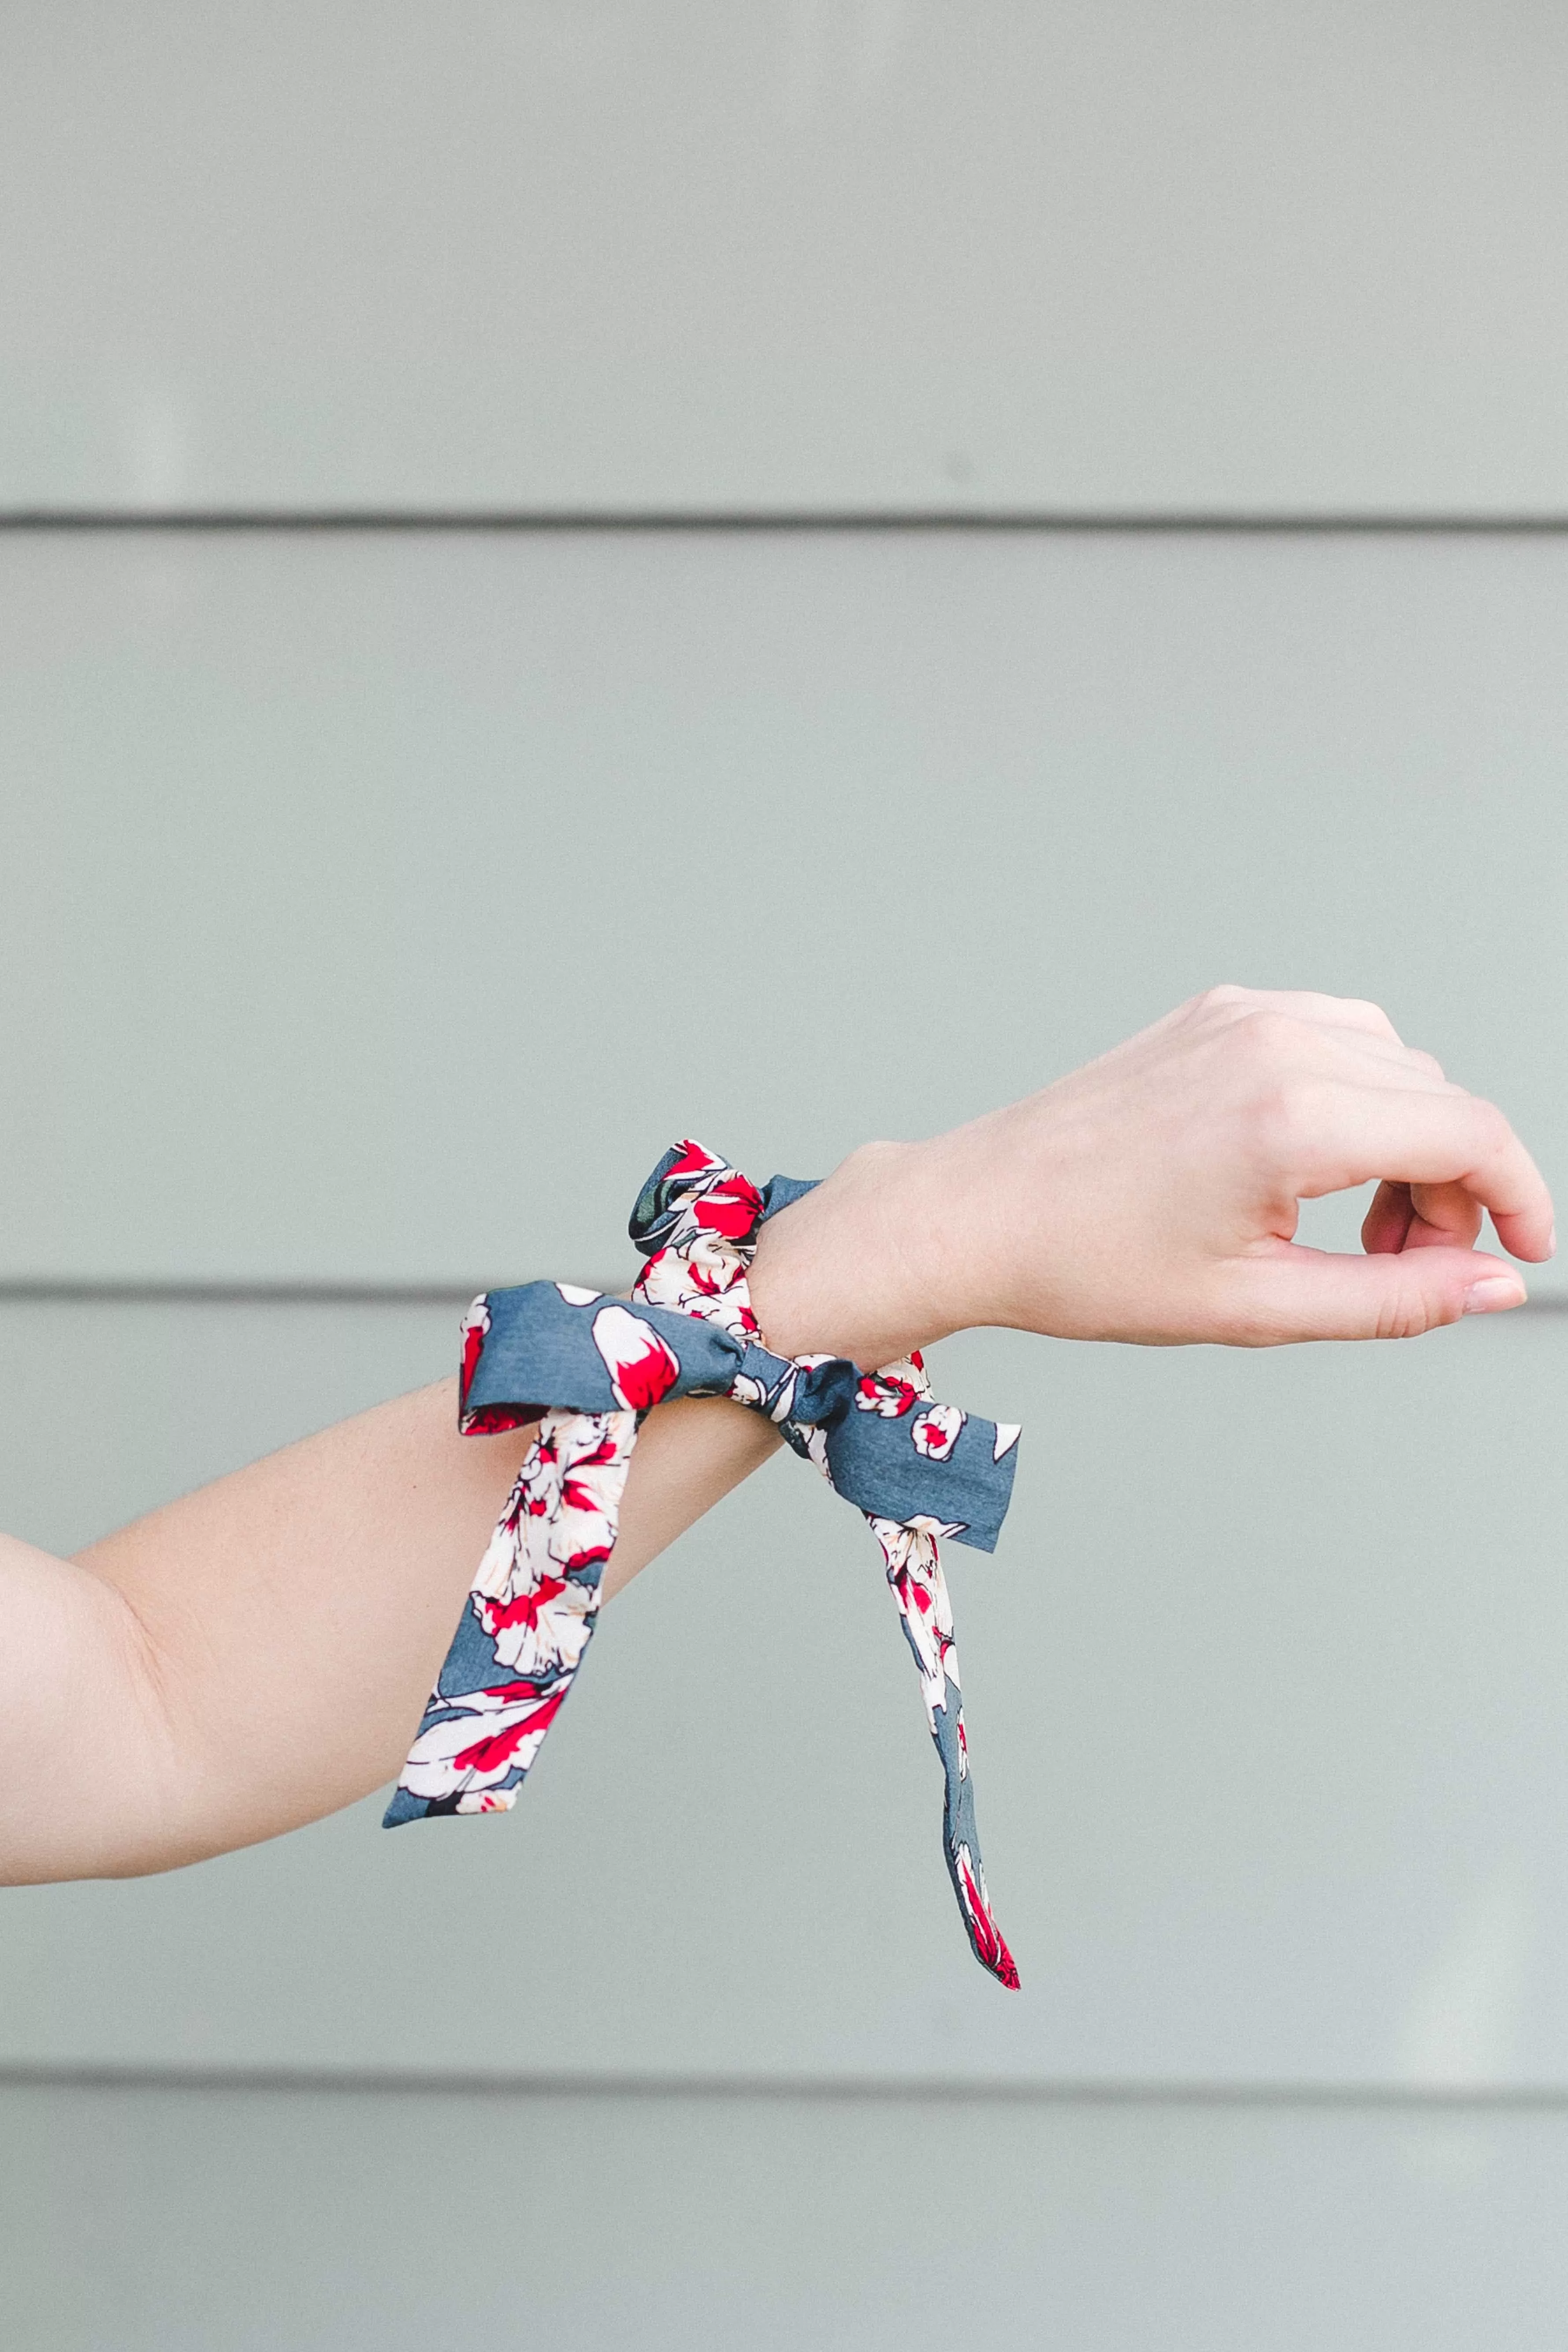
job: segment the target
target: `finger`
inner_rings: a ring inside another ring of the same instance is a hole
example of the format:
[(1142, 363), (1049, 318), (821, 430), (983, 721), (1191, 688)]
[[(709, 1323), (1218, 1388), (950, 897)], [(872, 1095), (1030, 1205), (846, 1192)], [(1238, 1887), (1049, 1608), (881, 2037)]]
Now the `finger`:
[(1473, 1196), (1458, 1186), (1417, 1186), (1382, 1182), (1362, 1223), (1362, 1243), (1368, 1255), (1389, 1254), (1402, 1249), (1437, 1246), (1473, 1247), (1480, 1231), (1482, 1213)]
[(1231, 1289), (1237, 1314), (1237, 1335), (1241, 1344), (1412, 1337), (1450, 1324), (1464, 1315), (1505, 1309), (1524, 1303), (1525, 1287), (1518, 1273), (1500, 1259), (1468, 1250), (1430, 1248), (1363, 1256), (1321, 1252), (1295, 1244), (1280, 1244), (1276, 1251), (1241, 1263)]
[(1334, 1050), (1342, 1054), (1353, 1054), (1385, 1067), (1405, 1068), (1420, 1075), (1432, 1083), (1446, 1085), (1451, 1084), (1436, 1057), (1423, 1050), (1382, 1038), (1366, 1032), (1342, 1031), (1319, 1033), (1330, 1038)]
[(1361, 1235), (1363, 1249), (1368, 1255), (1394, 1254), (1403, 1248), (1415, 1213), (1409, 1185), (1382, 1181), (1362, 1223)]
[(1437, 1078), (1447, 1082), (1447, 1074), (1437, 1057), (1420, 1048), (1405, 1047), (1405, 1050), (1413, 1064), (1427, 1070)]
[(1418, 1185), (1411, 1188), (1413, 1216), (1403, 1245), (1405, 1249), (1436, 1246), (1473, 1247), (1481, 1229), (1482, 1213), (1473, 1195), (1460, 1185)]
[(1458, 1185), (1491, 1214), (1500, 1242), (1516, 1256), (1538, 1262), (1551, 1256), (1553, 1245), (1552, 1197), (1527, 1151), (1496, 1107), (1461, 1092), (1398, 1086), (1371, 1087), (1305, 1082), (1293, 1087), (1278, 1108), (1277, 1136), (1282, 1173), (1290, 1172), (1299, 1197), (1317, 1197), (1378, 1179), (1424, 1185)]
[(1317, 1030), (1310, 1033), (1317, 1058), (1325, 1065), (1345, 1069), (1346, 1073), (1363, 1073), (1367, 1083), (1376, 1083), (1381, 1078), (1421, 1085), (1429, 1090), (1468, 1091), (1448, 1079), (1434, 1055), (1360, 1032)]
[(1384, 1009), (1367, 1001), (1338, 998), (1318, 992), (1256, 990), (1226, 985), (1212, 989), (1181, 1012), (1214, 1006), (1236, 1018), (1268, 1012), (1317, 1030), (1342, 1043), (1352, 1038), (1364, 1046), (1421, 1066), (1440, 1079), (1446, 1075), (1438, 1059), (1423, 1049), (1406, 1046)]
[(1433, 1087), (1451, 1084), (1436, 1056), (1373, 1030), (1305, 1020), (1279, 1009), (1253, 1007), (1229, 1026), (1251, 1030), (1250, 1043), (1267, 1066), (1279, 1070), (1356, 1066), (1373, 1072), (1403, 1071)]

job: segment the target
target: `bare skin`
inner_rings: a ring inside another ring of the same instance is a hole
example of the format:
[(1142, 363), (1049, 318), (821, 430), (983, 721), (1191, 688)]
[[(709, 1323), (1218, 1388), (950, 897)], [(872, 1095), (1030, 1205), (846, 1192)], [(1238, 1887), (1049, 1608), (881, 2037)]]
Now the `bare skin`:
[[(280, 1833), (355, 1801), (395, 1778), (531, 1432), (458, 1437), (456, 1381), (446, 1381), (356, 1416), (155, 1511), (67, 1561), (0, 1536), (0, 1621), (5, 1629), (3, 1752), (6, 1799), (0, 1811), (0, 1883), (158, 1872)], [(611, 1595), (774, 1450), (778, 1435), (763, 1419), (722, 1400), (674, 1402), (652, 1414), (633, 1458), (605, 1591)]]
[[(1350, 999), (1216, 988), (1043, 1092), (923, 1145), (871, 1144), (764, 1229), (751, 1290), (770, 1342), (787, 1354), (816, 1347), (880, 1363), (957, 1328), (995, 1324), (1063, 1337), (1151, 1344), (1269, 1345), (1308, 1339), (1406, 1337), (1524, 1299), (1524, 1281), (1507, 1262), (1474, 1250), (1486, 1213), (1513, 1255), (1539, 1263), (1554, 1249), (1552, 1202), (1541, 1176), (1500, 1109), (1448, 1081), (1431, 1055), (1405, 1046), (1380, 1009)], [(1296, 1244), (1299, 1203), (1376, 1180), (1383, 1180), (1362, 1232), (1366, 1256), (1323, 1253)]]
[[(1253, 1346), (1304, 1339), (1408, 1336), (1523, 1299), (1518, 1271), (1475, 1247), (1485, 1214), (1515, 1257), (1540, 1262), (1552, 1253), (1552, 1211), (1544, 1184), (1500, 1110), (1450, 1084), (1430, 1055), (1405, 1047), (1378, 1008), (1348, 1000), (1216, 989), (1038, 1096), (923, 1144), (870, 1144), (763, 1231), (752, 1293), (768, 1343), (785, 1354), (831, 1350), (871, 1367), (958, 1328), (989, 1323), (1079, 1339)], [(282, 1832), (379, 1789), (395, 1775), (528, 1436), (458, 1437), (454, 1383), (443, 1382), (341, 1424), (148, 1516), (67, 1561), (0, 1536), (0, 1883), (156, 1872)], [(657, 1408), (634, 1454), (605, 1592), (612, 1594), (774, 1449), (777, 1435), (755, 1415), (711, 1399)], [(1295, 1244), (1298, 1201), (1381, 1179), (1357, 1258)]]

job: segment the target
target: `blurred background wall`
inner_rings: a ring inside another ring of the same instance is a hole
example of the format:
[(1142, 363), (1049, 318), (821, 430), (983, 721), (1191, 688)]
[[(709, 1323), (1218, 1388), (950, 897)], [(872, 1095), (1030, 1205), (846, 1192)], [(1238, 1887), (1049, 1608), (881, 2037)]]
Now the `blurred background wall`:
[[(693, 1131), (756, 1171), (821, 1171), (868, 1133), (924, 1133), (1044, 1082), (1215, 979), (1363, 993), (1513, 1114), (1551, 1176), (1565, 1170), (1568, 541), (1568, 22), (1544, 5), (951, 6), (942, 0), (462, 0), (226, 8), (16, 0), (0, 15), (0, 1518), (58, 1549), (451, 1364), (457, 1309), (479, 1284), (556, 1273), (620, 1283), (628, 1200), (667, 1139)], [(439, 2336), (578, 2347), (891, 2347), (918, 2332), (1087, 2352), (1561, 2346), (1568, 2321), (1568, 1653), (1559, 1304), (1547, 1276), (1528, 1312), (1389, 1350), (1148, 1354), (972, 1334), (940, 1351), (943, 1391), (1026, 1425), (1018, 1501), (1000, 1553), (953, 1564), (989, 1868), (1026, 1989), (1004, 1996), (966, 1956), (936, 1855), (938, 1783), (894, 1619), (853, 1518), (789, 1462), (770, 1467), (621, 1600), (515, 1816), (387, 1841), (374, 1806), (172, 1877), (0, 1896), (0, 2319), (26, 2352), (400, 2352)], [(843, 1649), (832, 1759), (799, 1751), (771, 1589), (789, 1577)], [(656, 1675), (678, 1639), (699, 1670), (673, 1722)], [(672, 1822), (696, 1823), (693, 1879), (671, 1872)], [(1352, 1202), (1310, 1217), (1314, 1237), (1351, 1239)]]

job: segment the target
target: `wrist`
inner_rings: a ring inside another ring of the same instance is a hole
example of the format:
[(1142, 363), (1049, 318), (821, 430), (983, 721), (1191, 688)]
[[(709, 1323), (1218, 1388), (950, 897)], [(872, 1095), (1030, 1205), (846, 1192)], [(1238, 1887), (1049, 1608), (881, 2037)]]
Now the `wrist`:
[(927, 1143), (873, 1142), (858, 1148), (820, 1186), (763, 1225), (752, 1270), (751, 1294), (765, 1343), (782, 1355), (830, 1352), (873, 1370), (964, 1326), (971, 1318), (961, 1279), (963, 1217), (949, 1190), (952, 1138)]

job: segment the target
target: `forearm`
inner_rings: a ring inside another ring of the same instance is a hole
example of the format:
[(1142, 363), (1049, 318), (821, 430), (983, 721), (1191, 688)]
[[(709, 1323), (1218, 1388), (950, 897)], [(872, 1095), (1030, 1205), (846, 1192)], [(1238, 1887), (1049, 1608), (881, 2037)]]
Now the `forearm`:
[[(156, 1511), (67, 1562), (0, 1538), (0, 1619), (5, 1630), (5, 1692), (0, 1712), (0, 1881), (9, 1883), (158, 1871), (279, 1833), (363, 1797), (395, 1776), (531, 1432), (459, 1438), (452, 1381), (380, 1406)], [(605, 1593), (613, 1593), (774, 1449), (777, 1435), (758, 1417), (718, 1399), (661, 1405), (650, 1417), (632, 1461)]]

